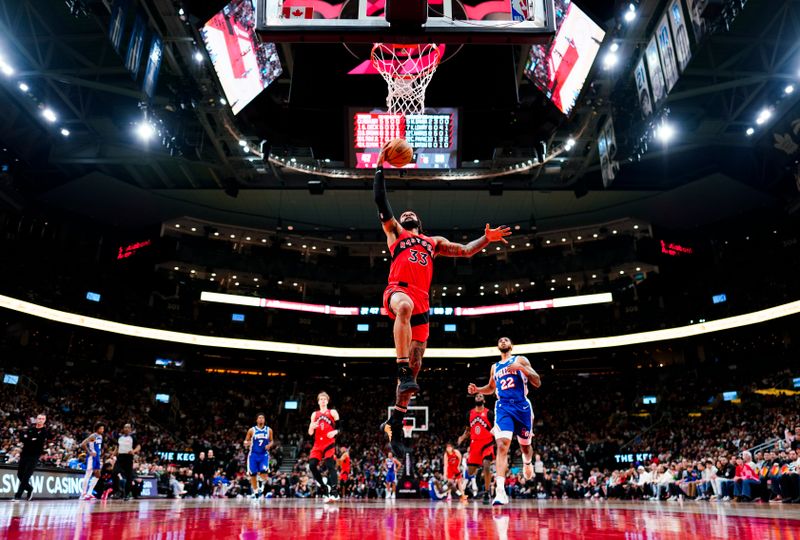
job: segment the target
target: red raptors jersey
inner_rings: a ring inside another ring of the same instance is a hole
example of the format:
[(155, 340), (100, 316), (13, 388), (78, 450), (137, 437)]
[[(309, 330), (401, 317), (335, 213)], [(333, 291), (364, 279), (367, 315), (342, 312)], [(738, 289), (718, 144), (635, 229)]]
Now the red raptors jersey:
[(491, 433), (492, 426), (489, 420), (488, 410), (485, 406), (482, 412), (480, 412), (474, 407), (470, 412), (469, 420), (470, 430), (470, 438), (471, 442), (492, 440), (493, 436)]
[(449, 478), (453, 477), (458, 471), (461, 459), (460, 459), (458, 454), (454, 451), (446, 456), (447, 461), (446, 468), (446, 472), (445, 477)]
[(435, 251), (435, 241), (424, 235), (415, 235), (408, 231), (403, 229), (397, 240), (390, 248), (392, 260), (388, 282), (391, 284), (396, 283), (404, 283), (426, 292), (430, 289), (433, 272), (433, 263)]
[(349, 454), (348, 452), (342, 460), (341, 467), (341, 472), (344, 473), (349, 473), (351, 469), (351, 464)]
[(315, 441), (314, 445), (320, 447), (326, 447), (329, 445), (334, 443), (335, 438), (328, 438), (327, 434), (335, 429), (335, 421), (329, 409), (324, 412), (318, 411), (314, 412), (314, 420), (319, 424), (315, 431)]

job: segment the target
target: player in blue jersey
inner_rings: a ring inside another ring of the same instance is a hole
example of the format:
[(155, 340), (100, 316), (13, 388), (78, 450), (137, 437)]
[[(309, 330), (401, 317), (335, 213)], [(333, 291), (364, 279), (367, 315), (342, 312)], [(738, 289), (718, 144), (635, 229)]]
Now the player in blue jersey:
[(389, 451), (384, 462), (385, 477), (384, 479), (386, 490), (385, 499), (394, 499), (396, 495), (397, 476), (397, 472), (402, 465), (401, 462), (396, 459), (391, 451)]
[(469, 394), (487, 394), (496, 393), (494, 433), (497, 445), (495, 497), (492, 505), (508, 504), (508, 496), (505, 490), (505, 478), (508, 468), (508, 454), (512, 437), (516, 435), (523, 454), (523, 473), (527, 480), (533, 478), (534, 473), (532, 464), (533, 450), (531, 446), (533, 419), (532, 407), (527, 395), (529, 382), (536, 388), (541, 387), (541, 379), (533, 369), (528, 359), (523, 356), (512, 355), (513, 343), (509, 338), (503, 337), (498, 340), (498, 347), (502, 358), (491, 367), (489, 384), (479, 387), (470, 382), (468, 389)]
[[(247, 460), (247, 471), (250, 476), (250, 480), (253, 493), (252, 498), (257, 498), (262, 495), (263, 490), (263, 486), (267, 480), (266, 476), (269, 470), (269, 462), (270, 458), (269, 451), (272, 447), (274, 442), (272, 429), (266, 425), (265, 414), (258, 414), (256, 420), (256, 425), (250, 428), (247, 433), (244, 442), (245, 448), (249, 448)], [(259, 475), (262, 486), (258, 485)]]
[(93, 433), (82, 442), (80, 446), (86, 453), (86, 472), (84, 478), (82, 497), (85, 500), (97, 499), (93, 494), (94, 488), (100, 477), (102, 466), (102, 449), (104, 426), (102, 423), (95, 424)]

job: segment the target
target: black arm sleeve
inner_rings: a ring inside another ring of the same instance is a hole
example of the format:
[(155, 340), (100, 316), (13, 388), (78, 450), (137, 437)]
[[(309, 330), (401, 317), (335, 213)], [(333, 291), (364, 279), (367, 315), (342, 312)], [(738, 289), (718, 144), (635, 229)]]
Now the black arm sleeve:
[(379, 218), (383, 224), (384, 223), (393, 219), (392, 211), (387, 198), (384, 175), (383, 177), (383, 167), (378, 167), (375, 172), (373, 188), (374, 199), (379, 211)]
[(337, 436), (341, 434), (343, 430), (343, 422), (340, 416), (339, 420), (336, 421), (336, 430), (338, 431)]

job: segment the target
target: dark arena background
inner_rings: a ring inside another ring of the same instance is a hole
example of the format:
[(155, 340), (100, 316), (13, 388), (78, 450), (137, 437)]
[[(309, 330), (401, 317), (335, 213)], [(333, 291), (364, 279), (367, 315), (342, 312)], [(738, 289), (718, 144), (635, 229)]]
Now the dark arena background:
[[(800, 4), (795, 0), (59, 0), (0, 0), (0, 537), (10, 539), (417, 538), (800, 539)], [(411, 162), (379, 153), (385, 144), (400, 137), (412, 147)]]

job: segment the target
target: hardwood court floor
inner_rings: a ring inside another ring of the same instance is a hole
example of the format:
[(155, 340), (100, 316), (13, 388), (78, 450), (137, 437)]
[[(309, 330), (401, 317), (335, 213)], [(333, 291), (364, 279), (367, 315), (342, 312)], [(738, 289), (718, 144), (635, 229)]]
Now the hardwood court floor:
[(0, 539), (71, 539), (113, 540), (121, 539), (176, 540), (232, 538), (251, 540), (266, 538), (385, 539), (410, 540), (426, 538), (461, 540), (534, 538), (552, 540), (564, 538), (591, 538), (640, 540), (700, 538), (704, 539), (800, 540), (800, 505), (678, 502), (516, 501), (505, 507), (484, 506), (478, 502), (436, 502), (417, 500), (363, 501), (351, 500), (325, 505), (318, 501), (305, 499), (265, 500), (158, 500), (93, 502), (61, 501), (0, 502)]

